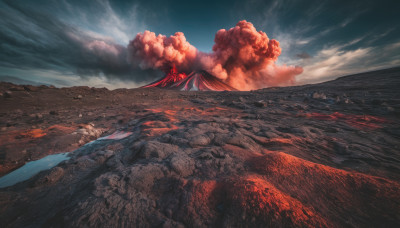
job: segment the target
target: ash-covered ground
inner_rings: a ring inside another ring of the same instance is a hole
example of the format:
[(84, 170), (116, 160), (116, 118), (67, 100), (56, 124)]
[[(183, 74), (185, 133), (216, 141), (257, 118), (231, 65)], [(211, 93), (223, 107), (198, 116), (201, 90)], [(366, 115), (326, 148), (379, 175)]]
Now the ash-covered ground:
[[(400, 68), (385, 70), (344, 77), (321, 84), (281, 88), (271, 88), (247, 92), (186, 92), (156, 89), (121, 89), (112, 91), (84, 87), (62, 88), (23, 86), (1, 83), (0, 112), (0, 167), (3, 175), (31, 160), (36, 160), (50, 154), (73, 151), (70, 159), (21, 183), (0, 189), (0, 224), (4, 227), (35, 227), (39, 226), (68, 227), (306, 227), (400, 227)], [(86, 144), (91, 141), (115, 132), (124, 132), (127, 137), (101, 140)]]

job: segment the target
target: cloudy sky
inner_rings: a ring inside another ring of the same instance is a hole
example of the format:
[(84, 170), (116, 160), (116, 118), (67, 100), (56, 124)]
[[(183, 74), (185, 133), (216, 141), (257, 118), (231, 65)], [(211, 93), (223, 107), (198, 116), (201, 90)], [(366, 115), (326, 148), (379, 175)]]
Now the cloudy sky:
[(162, 72), (149, 69), (143, 70), (129, 62), (127, 51), (127, 46), (137, 33), (147, 30), (169, 36), (178, 31), (183, 32), (190, 43), (202, 52), (210, 52), (214, 43), (214, 35), (220, 28), (229, 29), (242, 19), (252, 22), (257, 29), (266, 32), (269, 38), (279, 40), (283, 52), (277, 61), (278, 65), (294, 65), (303, 67), (304, 72), (296, 77), (297, 84), (314, 83), (329, 80), (344, 75), (389, 67), (400, 66), (400, 13), (400, 1), (372, 0), (296, 0), (250, 0), (246, 1), (226, 0), (179, 1), (151, 0), (142, 1), (102, 0), (85, 1), (51, 0), (0, 0), (0, 80), (21, 80), (64, 86), (85, 85), (99, 87), (117, 88), (124, 87), (132, 88), (146, 84), (162, 76)]

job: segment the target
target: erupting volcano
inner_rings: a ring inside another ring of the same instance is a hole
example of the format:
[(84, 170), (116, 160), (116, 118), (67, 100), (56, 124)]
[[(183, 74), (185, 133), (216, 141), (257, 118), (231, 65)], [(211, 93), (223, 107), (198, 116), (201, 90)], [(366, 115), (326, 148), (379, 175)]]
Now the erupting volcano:
[[(210, 85), (198, 87), (189, 86), (193, 89), (196, 87), (200, 90), (233, 90), (232, 87), (243, 91), (275, 86), (286, 86), (295, 84), (295, 76), (303, 73), (303, 68), (299, 66), (276, 65), (276, 62), (281, 53), (281, 49), (279, 41), (269, 38), (266, 33), (257, 30), (251, 23), (244, 20), (238, 22), (235, 27), (228, 29), (230, 30), (221, 29), (215, 34), (214, 44), (210, 53), (201, 52), (187, 41), (185, 35), (181, 32), (177, 32), (173, 35), (168, 37), (161, 34), (157, 35), (153, 32), (147, 31), (138, 34), (128, 45), (128, 53), (133, 64), (138, 66), (143, 69), (153, 69), (160, 70), (171, 69), (165, 78), (144, 87), (155, 87), (166, 88), (182, 79), (186, 78), (186, 74), (177, 72), (184, 72), (189, 73), (195, 70), (201, 69), (207, 72), (208, 75), (213, 75), (211, 81), (218, 85)], [(207, 85), (210, 81), (204, 82), (209, 76), (196, 77), (200, 80), (199, 84)]]
[(210, 74), (204, 70), (194, 71), (188, 75), (184, 73), (177, 73), (176, 67), (172, 67), (165, 77), (159, 80), (142, 87), (145, 88), (149, 88), (153, 87), (170, 89), (184, 91), (236, 91), (236, 89), (229, 85), (221, 81), (221, 80)]
[(171, 86), (171, 89), (177, 89), (183, 91), (236, 91), (236, 89), (225, 83), (220, 80), (214, 76), (203, 70), (199, 70), (201, 71), (195, 71), (188, 75), (188, 77), (177, 82)]
[(184, 73), (178, 72), (175, 66), (173, 66), (166, 75), (165, 77), (159, 80), (145, 86), (142, 87), (145, 88), (149, 88), (153, 87), (164, 88), (168, 88), (175, 83), (187, 77), (188, 76)]

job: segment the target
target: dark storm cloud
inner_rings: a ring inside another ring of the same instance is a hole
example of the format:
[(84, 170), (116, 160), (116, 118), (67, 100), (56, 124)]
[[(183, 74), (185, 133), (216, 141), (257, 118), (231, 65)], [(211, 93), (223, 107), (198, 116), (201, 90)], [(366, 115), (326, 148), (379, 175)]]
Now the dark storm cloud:
[(297, 57), (301, 59), (308, 59), (313, 57), (311, 56), (306, 52), (301, 52), (303, 53), (296, 54), (296, 58)]
[(78, 28), (68, 24), (51, 15), (21, 6), (16, 1), (4, 1), (1, 9), (2, 19), (0, 23), (0, 66), (17, 69), (45, 69), (54, 70), (62, 72), (74, 72), (82, 77), (104, 75), (109, 78), (127, 79), (138, 82), (151, 80), (158, 75), (151, 70), (143, 71), (133, 66), (128, 62), (126, 46), (115, 43), (111, 38)]

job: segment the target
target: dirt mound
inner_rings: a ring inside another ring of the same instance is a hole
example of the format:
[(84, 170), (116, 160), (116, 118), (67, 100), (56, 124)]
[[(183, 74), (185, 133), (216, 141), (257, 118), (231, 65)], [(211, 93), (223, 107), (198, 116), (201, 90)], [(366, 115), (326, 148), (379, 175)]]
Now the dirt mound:
[[(306, 161), (281, 152), (273, 152), (263, 156), (251, 159), (252, 168), (258, 173), (263, 176), (281, 190), (312, 207), (326, 218), (341, 226), (354, 225), (364, 222), (374, 227), (379, 226), (384, 223), (389, 226), (395, 226), (400, 218), (397, 212), (400, 211), (400, 198), (399, 194), (400, 184), (388, 180), (354, 172), (349, 172)], [(330, 209), (335, 207), (335, 213)], [(372, 218), (369, 213), (376, 215)]]

